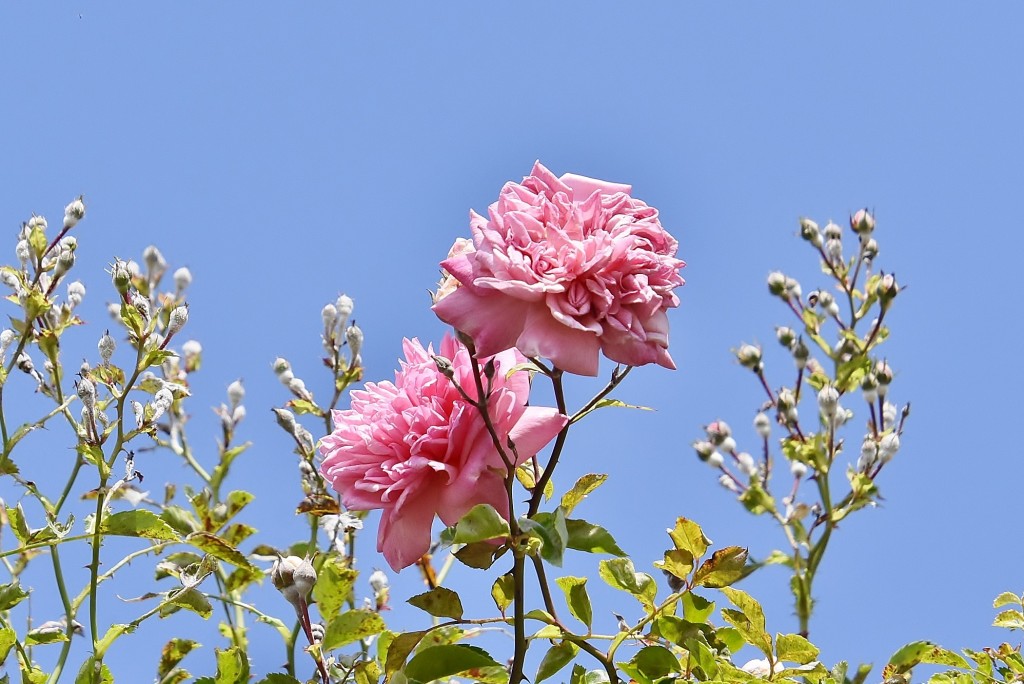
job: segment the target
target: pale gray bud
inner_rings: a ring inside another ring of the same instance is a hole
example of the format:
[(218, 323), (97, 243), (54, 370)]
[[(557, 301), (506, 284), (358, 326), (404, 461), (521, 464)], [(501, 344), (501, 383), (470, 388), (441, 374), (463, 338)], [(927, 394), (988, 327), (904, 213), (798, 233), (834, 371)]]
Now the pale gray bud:
[(58, 279), (67, 273), (74, 265), (76, 260), (74, 251), (66, 249), (64, 249), (59, 254), (56, 260), (52, 278)]
[(182, 352), (186, 359), (197, 356), (202, 353), (202, 346), (197, 340), (187, 340), (182, 346)]
[(769, 437), (771, 432), (771, 421), (767, 414), (760, 412), (755, 417), (754, 422), (754, 426), (759, 435), (764, 438)]
[(151, 280), (159, 280), (166, 271), (167, 267), (167, 263), (162, 254), (156, 246), (150, 245), (143, 250), (143, 260), (148, 270)]
[(273, 408), (272, 411), (274, 412), (277, 422), (285, 431), (294, 436), (297, 424), (296, 419), (293, 413), (287, 409)]
[(186, 267), (180, 267), (174, 272), (173, 277), (176, 289), (180, 292), (185, 290), (191, 285), (193, 278), (190, 270)]
[(746, 452), (742, 452), (737, 455), (737, 461), (740, 468), (744, 473), (751, 477), (758, 475), (758, 467), (752, 455)]
[(708, 465), (713, 468), (717, 469), (721, 468), (724, 464), (725, 460), (723, 454), (716, 450), (711, 453), (707, 460)]
[(786, 288), (787, 277), (782, 273), (777, 271), (769, 274), (767, 281), (768, 287), (771, 294), (779, 296), (785, 296)]
[(86, 211), (86, 207), (83, 201), (83, 197), (80, 196), (65, 207), (63, 223), (64, 228), (67, 229), (73, 228), (81, 218), (83, 218)]
[(389, 588), (389, 581), (387, 575), (379, 569), (376, 569), (369, 575), (368, 582), (375, 595)]
[(240, 379), (230, 383), (227, 389), (227, 395), (232, 408), (237, 407), (244, 400), (245, 392), (243, 385)]
[(364, 338), (364, 335), (361, 329), (354, 323), (346, 328), (346, 337), (352, 358), (354, 359), (358, 356), (362, 346)]
[(100, 339), (98, 343), (98, 351), (103, 363), (106, 364), (110, 361), (116, 347), (116, 343), (113, 337), (109, 333), (109, 331), (105, 331), (104, 335)]
[(818, 407), (821, 413), (825, 418), (830, 419), (835, 417), (839, 408), (839, 392), (833, 385), (825, 385), (819, 392), (817, 396)]
[(335, 305), (331, 303), (327, 303), (322, 309), (321, 313), (324, 329), (324, 336), (329, 339), (332, 335), (332, 332), (336, 324), (338, 317), (338, 311)]
[(862, 444), (860, 455), (858, 458), (857, 469), (862, 472), (866, 472), (872, 468), (878, 460), (878, 444), (871, 437), (866, 437)]
[(882, 463), (890, 461), (896, 454), (900, 447), (900, 442), (899, 435), (895, 433), (891, 433), (882, 437), (879, 443), (879, 458)]
[(132, 401), (131, 405), (137, 427), (141, 428), (145, 422), (144, 405), (137, 401)]
[(170, 336), (175, 334), (181, 330), (188, 321), (189, 311), (189, 307), (187, 303), (178, 306), (173, 309), (170, 314), (167, 330), (167, 335)]
[(77, 384), (77, 393), (84, 407), (88, 409), (91, 413), (95, 405), (96, 399), (96, 391), (94, 383), (86, 377), (82, 377)]
[(306, 387), (304, 382), (301, 378), (293, 377), (288, 383), (288, 388), (297, 398), (312, 402), (313, 396)]
[(801, 479), (807, 474), (808, 470), (808, 466), (802, 462), (796, 461), (792, 461), (790, 465), (790, 469), (795, 478)]
[(337, 300), (335, 304), (338, 317), (337, 325), (340, 330), (344, 330), (347, 325), (347, 322), (354, 309), (354, 301), (346, 295), (342, 294)]
[(28, 240), (22, 239), (16, 244), (16, 256), (23, 266), (27, 265), (31, 257), (31, 249)]

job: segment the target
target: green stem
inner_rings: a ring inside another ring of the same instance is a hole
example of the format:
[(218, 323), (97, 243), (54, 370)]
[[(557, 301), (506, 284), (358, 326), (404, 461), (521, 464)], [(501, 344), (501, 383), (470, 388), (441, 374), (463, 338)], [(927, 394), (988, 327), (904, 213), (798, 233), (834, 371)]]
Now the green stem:
[(48, 684), (52, 684), (58, 681), (69, 653), (73, 635), (75, 610), (69, 599), (60, 562), (58, 549), (55, 545), (51, 550), (50, 554), (59, 595), (61, 599), (65, 613), (66, 623), (65, 633), (67, 638), (63, 644), (56, 664), (50, 676), (47, 680)]
[(514, 653), (512, 666), (510, 672), (509, 684), (518, 684), (526, 679), (524, 672), (525, 656), (529, 645), (525, 633), (524, 579), (525, 561), (524, 555), (516, 548), (513, 569), (513, 575), (514, 587), (513, 591), (514, 613), (513, 619), (514, 635)]

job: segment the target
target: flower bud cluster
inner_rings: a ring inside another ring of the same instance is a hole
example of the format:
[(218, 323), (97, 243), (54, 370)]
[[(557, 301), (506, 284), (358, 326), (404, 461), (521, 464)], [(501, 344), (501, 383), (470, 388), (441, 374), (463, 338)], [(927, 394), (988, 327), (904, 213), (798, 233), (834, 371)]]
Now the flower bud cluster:
[(274, 563), (270, 573), (273, 586), (279, 590), (287, 601), (293, 605), (298, 612), (304, 613), (306, 609), (306, 601), (317, 580), (317, 574), (309, 560), (293, 556), (279, 558)]
[(735, 351), (737, 359), (741, 365), (752, 370), (756, 373), (762, 372), (764, 367), (762, 360), (762, 352), (760, 348), (754, 345), (744, 343)]
[(227, 389), (228, 405), (222, 404), (218, 407), (213, 409), (215, 414), (220, 418), (226, 445), (230, 440), (235, 427), (245, 418), (247, 411), (242, 402), (245, 396), (245, 389), (240, 379), (230, 383)]
[(390, 587), (387, 575), (379, 569), (375, 569), (368, 578), (368, 582), (374, 595), (374, 600), (375, 610), (378, 612), (389, 609), (388, 603)]
[(341, 361), (340, 352), (342, 346), (347, 344), (350, 350), (349, 361), (349, 366), (359, 366), (359, 353), (362, 344), (363, 334), (361, 330), (354, 322), (350, 325), (349, 321), (354, 309), (354, 302), (349, 296), (341, 294), (335, 302), (326, 304), (321, 311), (323, 326), (322, 340), (324, 348), (329, 355), (332, 362), (336, 360)]

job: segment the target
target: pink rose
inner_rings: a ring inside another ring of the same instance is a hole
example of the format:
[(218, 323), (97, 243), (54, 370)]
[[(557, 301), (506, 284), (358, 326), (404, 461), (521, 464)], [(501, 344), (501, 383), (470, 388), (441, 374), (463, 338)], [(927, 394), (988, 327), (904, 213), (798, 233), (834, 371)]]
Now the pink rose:
[(538, 162), (523, 183), (507, 183), (485, 218), (471, 211), (470, 218), (474, 249), (453, 254), (440, 265), (461, 285), (447, 288), (432, 307), (439, 318), (472, 337), (478, 354), (488, 356), (513, 346), (530, 357), (546, 357), (562, 370), (583, 375), (597, 375), (600, 351), (614, 361), (629, 365), (655, 364), (676, 368), (668, 350), (668, 309), (679, 304), (673, 289), (685, 283), (677, 271), (686, 264), (675, 257), (678, 242), (660, 226), (657, 210), (629, 196), (632, 187), (568, 174), (558, 178)]
[[(510, 509), (504, 484), (507, 468), (494, 446), (479, 410), (462, 396), (452, 382), (438, 371), (430, 346), (425, 350), (416, 338), (403, 342), (406, 357), (393, 382), (368, 383), (364, 389), (351, 392), (351, 409), (333, 412), (335, 430), (321, 441), (322, 474), (342, 496), (346, 508), (357, 510), (383, 509), (377, 545), (393, 569), (399, 570), (416, 562), (430, 547), (433, 516), (452, 526), (476, 504), (487, 503), (507, 518)], [(529, 374), (519, 371), (506, 379), (506, 372), (526, 359), (512, 349), (494, 356), (496, 371), (491, 382), (489, 413), (502, 445), (510, 438), (516, 447), (516, 466), (536, 454), (561, 430), (568, 420), (555, 409), (528, 406)], [(470, 357), (465, 347), (448, 334), (440, 345), (439, 355), (451, 360), (454, 378), (470, 397), (477, 397)]]

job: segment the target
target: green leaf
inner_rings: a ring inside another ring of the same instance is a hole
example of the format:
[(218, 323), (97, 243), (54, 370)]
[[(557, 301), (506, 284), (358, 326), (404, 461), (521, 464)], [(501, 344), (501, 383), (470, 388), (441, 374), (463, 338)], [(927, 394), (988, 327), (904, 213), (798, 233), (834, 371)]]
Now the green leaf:
[(589, 523), (583, 520), (565, 520), (568, 537), (566, 544), (568, 548), (589, 553), (605, 553), (621, 557), (627, 555), (617, 544), (609, 532), (603, 527)]
[(748, 511), (755, 515), (759, 515), (776, 511), (775, 499), (763, 489), (758, 482), (755, 481), (747, 488), (739, 498), (740, 501)]
[(717, 551), (695, 571), (692, 585), (697, 586), (705, 586), (711, 588), (719, 588), (729, 586), (743, 577), (746, 573), (745, 566), (748, 554), (745, 548), (734, 546), (730, 546)]
[(677, 519), (675, 527), (668, 531), (673, 543), (677, 549), (688, 551), (694, 559), (698, 559), (704, 555), (711, 543), (697, 523), (685, 518), (681, 517)]
[(936, 644), (926, 641), (915, 641), (907, 644), (898, 650), (891, 658), (883, 670), (883, 679), (887, 679), (894, 675), (907, 673), (915, 666), (920, 663), (929, 652), (936, 648)]
[(994, 620), (993, 626), (1011, 629), (1020, 629), (1024, 630), (1024, 613), (1019, 610), (1008, 609), (999, 613)]
[(297, 414), (311, 414), (317, 417), (323, 417), (327, 414), (314, 403), (306, 400), (298, 399), (291, 399), (286, 405)]
[(777, 656), (776, 660), (780, 661), (795, 662), (802, 665), (812, 662), (816, 659), (820, 651), (804, 637), (796, 634), (776, 634), (776, 648)]
[(500, 666), (487, 652), (477, 647), (460, 644), (436, 646), (423, 650), (411, 659), (405, 668), (405, 674), (410, 679), (422, 682), (428, 682), (458, 674), (470, 669), (496, 666)]
[[(106, 664), (101, 664), (97, 672), (96, 666), (98, 664), (93, 656), (89, 656), (83, 663), (75, 678), (75, 684), (113, 684), (114, 680), (111, 672)], [(37, 679), (32, 676), (27, 677), (23, 671), (23, 682), (41, 683), (45, 681), (45, 676), (41, 679)]]
[(567, 576), (556, 579), (556, 583), (564, 593), (570, 613), (590, 630), (592, 626), (592, 618), (593, 618), (591, 601), (586, 588), (588, 578), (582, 577)]
[(214, 557), (240, 567), (254, 567), (239, 550), (215, 535), (203, 532), (193, 532), (186, 537), (185, 541), (194, 547)]
[(173, 592), (160, 607), (159, 615), (163, 618), (173, 614), (181, 607), (196, 613), (207, 620), (212, 614), (213, 610), (209, 600), (195, 588), (188, 588)]
[(189, 639), (177, 638), (172, 638), (163, 646), (157, 672), (158, 679), (162, 679), (178, 665), (178, 664), (187, 654), (200, 645), (198, 642)]
[(28, 592), (23, 589), (17, 581), (0, 585), (0, 612), (6, 612), (29, 596)]
[(508, 522), (489, 504), (478, 504), (463, 516), (456, 525), (452, 543), (469, 543), (510, 536), (510, 530)]
[(542, 512), (537, 514), (532, 518), (520, 518), (519, 525), (523, 531), (542, 540), (541, 557), (557, 567), (562, 566), (562, 561), (568, 538), (567, 524), (561, 507), (557, 507), (553, 513)]
[(30, 646), (43, 645), (68, 641), (68, 637), (62, 629), (50, 629), (38, 631), (32, 631), (27, 634), (24, 641), (24, 646)]
[(317, 574), (317, 580), (314, 584), (312, 591), (313, 598), (317, 605), (322, 618), (329, 622), (339, 615), (343, 607), (352, 594), (353, 587), (358, 575), (358, 571), (347, 567), (345, 559), (338, 557), (333, 557), (324, 562)]
[(694, 560), (689, 551), (678, 549), (672, 549), (664, 552), (664, 560), (654, 562), (655, 567), (667, 572), (679, 579), (685, 580), (693, 569)]
[(161, 541), (178, 541), (179, 537), (168, 523), (149, 510), (138, 509), (119, 512), (103, 518), (100, 531), (102, 534), (137, 537)]
[(48, 244), (44, 229), (38, 222), (33, 227), (28, 237), (28, 242), (33, 254), (39, 259), (45, 254)]
[(13, 628), (8, 627), (0, 628), (0, 664), (4, 663), (10, 652), (17, 640), (17, 635)]
[(560, 506), (567, 516), (592, 492), (605, 482), (608, 476), (605, 474), (596, 474), (592, 473), (581, 476), (576, 482), (571, 489), (562, 496), (560, 502)]
[(773, 658), (771, 637), (766, 631), (766, 624), (763, 610), (758, 602), (745, 592), (729, 587), (724, 587), (720, 589), (739, 610), (723, 609), (722, 614), (724, 619), (735, 627), (743, 636), (746, 641), (760, 650), (770, 659)]
[(514, 579), (511, 573), (507, 573), (498, 577), (494, 582), (491, 588), (491, 595), (498, 609), (504, 618), (505, 610), (513, 603), (514, 589)]
[(596, 669), (588, 671), (581, 665), (578, 664), (573, 666), (569, 682), (572, 684), (608, 684), (609, 680), (607, 672), (603, 669)]
[[(683, 671), (677, 658), (665, 647), (657, 645), (643, 647), (628, 663), (631, 668), (623, 667), (623, 669), (639, 679), (652, 682), (672, 674)], [(634, 668), (634, 672), (629, 671)]]
[(585, 411), (578, 413), (572, 417), (571, 424), (577, 422), (587, 415), (599, 409), (609, 407), (618, 407), (649, 411), (655, 410), (650, 407), (629, 404), (617, 399), (609, 398), (604, 398), (595, 403), (594, 405)]
[(682, 596), (681, 601), (684, 612), (684, 617), (691, 622), (706, 622), (714, 611), (715, 603), (691, 592), (688, 592)]
[(27, 544), (31, 536), (31, 532), (28, 526), (23, 509), (20, 503), (13, 507), (6, 507), (7, 517), (13, 533), (19, 542), (23, 545)]
[(599, 574), (604, 581), (614, 588), (628, 592), (638, 599), (648, 610), (653, 610), (657, 587), (652, 577), (646, 573), (636, 572), (632, 562), (629, 558), (603, 559), (599, 564)]
[(551, 646), (542, 659), (535, 677), (534, 682), (538, 684), (542, 681), (554, 675), (572, 661), (579, 649), (577, 645), (568, 641), (564, 641), (559, 644)]
[(238, 684), (249, 680), (249, 668), (248, 659), (245, 652), (236, 646), (224, 650), (216, 649), (217, 671), (215, 684)]
[(457, 551), (454, 554), (457, 560), (470, 567), (477, 569), (487, 569), (491, 567), (497, 558), (504, 554), (504, 552), (509, 548), (505, 545), (497, 545), (493, 542), (489, 541), (481, 541), (464, 545)]
[(260, 680), (256, 684), (302, 684), (297, 679), (285, 673), (272, 673), (267, 675), (264, 679)]
[(186, 535), (198, 530), (200, 526), (198, 522), (192, 513), (181, 507), (176, 505), (166, 505), (160, 514), (160, 518), (172, 528), (182, 535)]
[(463, 615), (463, 607), (459, 596), (456, 592), (444, 587), (439, 586), (429, 591), (412, 597), (407, 600), (409, 604), (422, 610), (435, 617), (447, 617), (459, 621)]
[(402, 668), (408, 656), (422, 639), (427, 631), (404, 632), (395, 636), (388, 647), (385, 665), (385, 673), (387, 677)]
[(107, 630), (102, 639), (98, 642), (96, 652), (101, 658), (114, 642), (118, 638), (124, 634), (129, 634), (135, 632), (136, 626), (129, 624), (112, 624)]
[(382, 673), (379, 666), (376, 661), (370, 660), (364, 660), (356, 663), (354, 672), (355, 684), (377, 684)]
[(993, 600), (993, 608), (999, 608), (1008, 605), (1013, 605), (1015, 606), (1024, 604), (1024, 599), (1011, 592), (1002, 592)]
[(384, 631), (386, 627), (381, 616), (372, 610), (356, 609), (343, 613), (329, 622), (322, 645), (323, 651), (330, 651)]
[(921, 662), (963, 669), (971, 669), (970, 665), (963, 657), (958, 654), (940, 646), (935, 646), (923, 656)]

